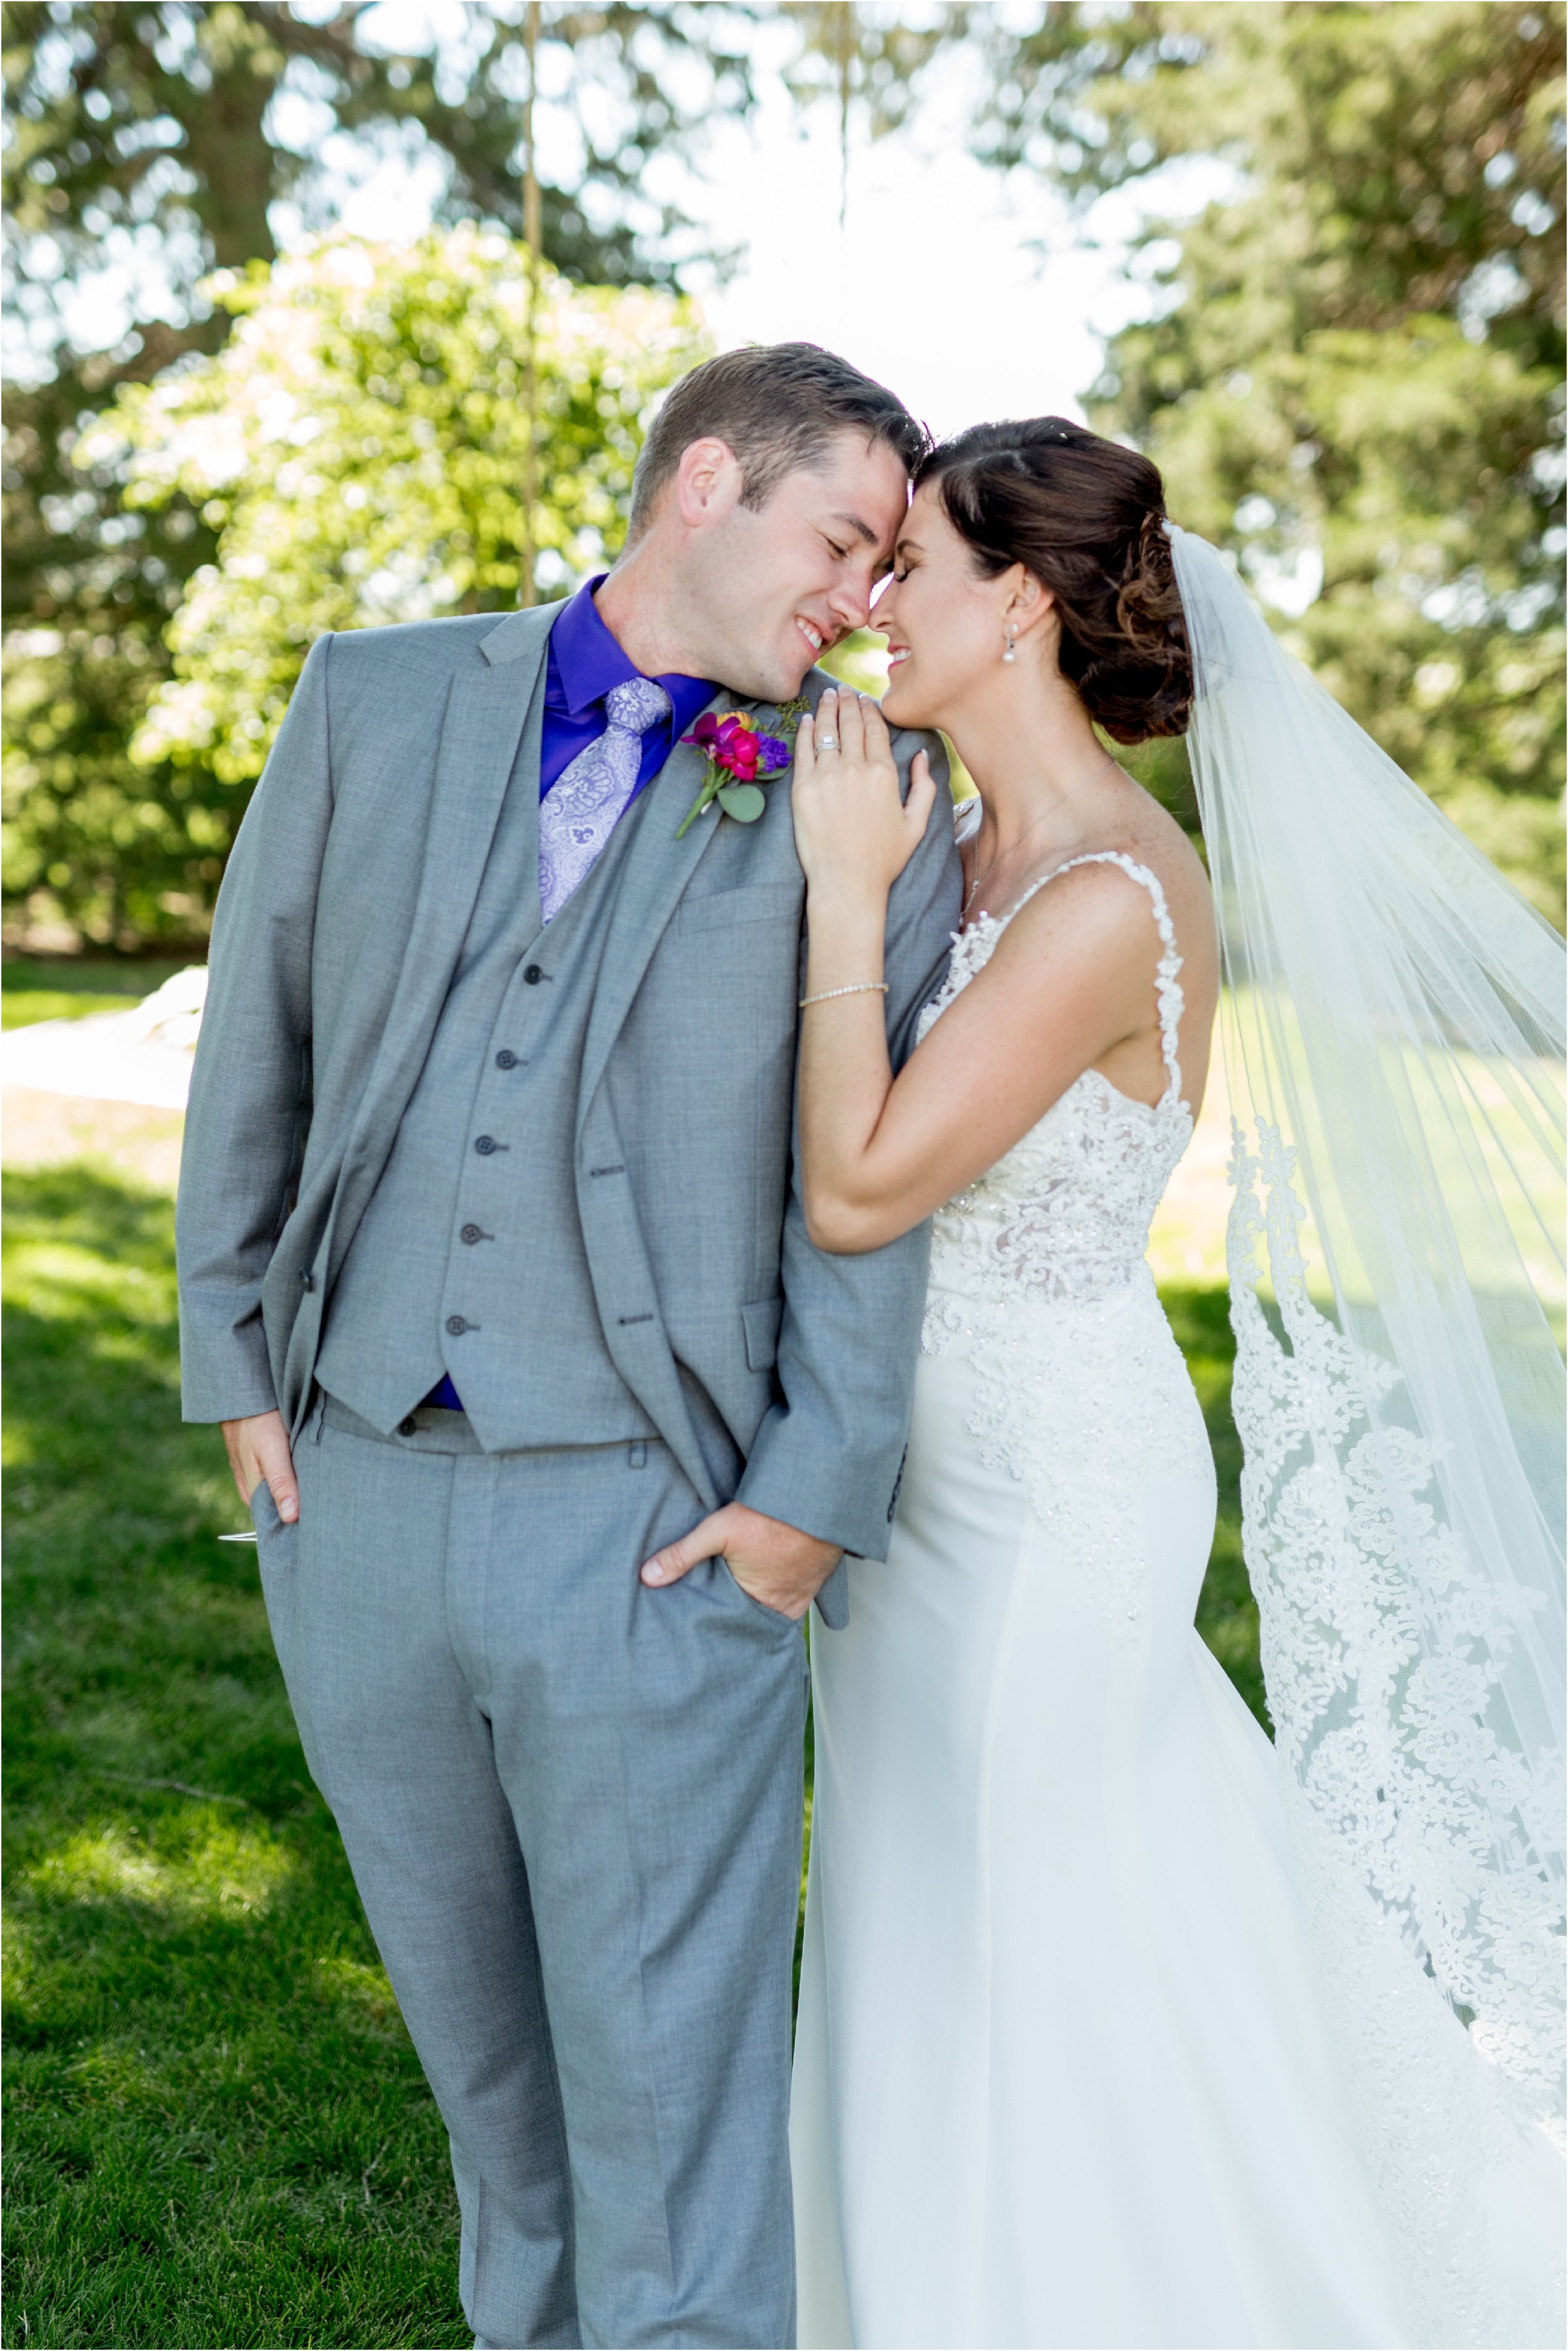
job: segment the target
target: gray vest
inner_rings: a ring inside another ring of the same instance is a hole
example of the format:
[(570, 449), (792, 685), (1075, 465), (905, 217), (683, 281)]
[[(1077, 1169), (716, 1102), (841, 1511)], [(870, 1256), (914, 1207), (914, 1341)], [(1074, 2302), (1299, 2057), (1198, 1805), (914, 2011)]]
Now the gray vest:
[(462, 955), (421, 1076), (334, 1290), (317, 1370), (324, 1388), (389, 1434), (449, 1371), (486, 1450), (611, 1442), (657, 1434), (607, 1350), (580, 1226), (573, 1157), (583, 1049), (607, 934), (608, 904), (649, 796), (635, 799), (587, 877), (547, 928), (540, 928), (536, 868), (539, 710), (533, 712), (507, 788)]

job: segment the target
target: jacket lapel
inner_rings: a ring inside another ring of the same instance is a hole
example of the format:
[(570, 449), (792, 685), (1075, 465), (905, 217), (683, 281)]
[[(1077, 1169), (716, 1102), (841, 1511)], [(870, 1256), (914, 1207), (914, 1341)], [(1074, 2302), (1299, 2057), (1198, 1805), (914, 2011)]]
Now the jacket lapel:
[[(679, 841), (675, 835), (703, 783), (707, 755), (682, 740), (643, 794), (636, 840), (625, 862), (616, 893), (594, 1007), (587, 1035), (578, 1105), (580, 1128), (654, 952), (722, 817), (715, 804), (703, 812)], [(772, 709), (721, 692), (706, 708), (757, 715)], [(773, 780), (782, 786), (788, 769)]]
[[(649, 963), (715, 831), (718, 811), (703, 812), (679, 841), (676, 836), (706, 773), (706, 754), (681, 741), (628, 814), (636, 823), (608, 911), (608, 924), (586, 1040), (577, 1100), (576, 1156), (608, 1161), (622, 1157), (615, 1120), (601, 1083), (608, 1059), (641, 985)], [(633, 1200), (624, 1187), (602, 1186), (579, 1184), (579, 1205), (606, 1343), (628, 1386), (656, 1423), (707, 1510), (719, 1501), (658, 1308), (657, 1290)], [(708, 708), (740, 706), (722, 695)], [(646, 1300), (648, 1311), (622, 1311), (623, 1301), (639, 1309)]]
[[(334, 1218), (331, 1266), (338, 1264), (380, 1172), (433, 1036), (468, 926), (525, 724), (535, 768), (543, 723), (542, 696), (536, 692), (556, 606), (510, 613), (483, 639), (452, 678), (440, 741), (420, 887), (400, 977), (357, 1121)], [(525, 887), (535, 894), (530, 930), (537, 927), (537, 795), (524, 795)]]
[[(637, 833), (622, 868), (613, 904), (593, 1009), (587, 1032), (578, 1102), (580, 1125), (657, 946), (712, 837), (717, 820), (716, 811), (703, 812), (679, 841), (674, 836), (702, 784), (707, 756), (695, 746), (678, 741), (663, 768), (639, 796), (644, 804), (637, 810)], [(707, 707), (737, 706), (720, 695)]]

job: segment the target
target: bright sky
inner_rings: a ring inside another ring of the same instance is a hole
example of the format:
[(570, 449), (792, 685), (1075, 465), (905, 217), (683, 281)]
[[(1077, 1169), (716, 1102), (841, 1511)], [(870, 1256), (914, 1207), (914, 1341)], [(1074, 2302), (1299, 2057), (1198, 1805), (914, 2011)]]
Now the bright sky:
[(1101, 336), (1127, 315), (1116, 255), (1085, 247), (1054, 193), (1038, 182), (1005, 183), (966, 153), (956, 127), (930, 115), (910, 132), (852, 144), (846, 227), (839, 233), (841, 173), (836, 120), (826, 106), (801, 120), (780, 94), (765, 100), (752, 124), (726, 126), (713, 144), (709, 197), (713, 230), (747, 249), (739, 275), (702, 297), (709, 319), (721, 344), (800, 338), (826, 343), (890, 386), (940, 434), (986, 418), (1057, 412), (1083, 417), (1082, 398), (1100, 369)]
[[(1132, 224), (1128, 206), (1100, 206), (1096, 224), (1109, 242), (1095, 250), (1051, 189), (1030, 174), (1005, 182), (976, 162), (963, 147), (964, 63), (958, 58), (909, 131), (871, 142), (856, 111), (846, 230), (840, 235), (840, 162), (836, 106), (798, 109), (760, 57), (761, 102), (749, 120), (717, 123), (702, 153), (703, 180), (671, 173), (664, 185), (698, 219), (714, 246), (744, 249), (739, 271), (722, 286), (699, 270), (691, 277), (720, 345), (799, 338), (828, 343), (891, 387), (940, 433), (988, 417), (1059, 412), (1083, 416), (1082, 397), (1099, 371), (1101, 339), (1130, 316), (1138, 299), (1121, 275), (1118, 235)], [(427, 225), (435, 176), (390, 158), (368, 172), (365, 153), (338, 140), (344, 226), (375, 237), (415, 235)], [(417, 36), (430, 0), (382, 0), (374, 27), (381, 39)], [(569, 143), (547, 102), (540, 118), (542, 162), (569, 165)]]

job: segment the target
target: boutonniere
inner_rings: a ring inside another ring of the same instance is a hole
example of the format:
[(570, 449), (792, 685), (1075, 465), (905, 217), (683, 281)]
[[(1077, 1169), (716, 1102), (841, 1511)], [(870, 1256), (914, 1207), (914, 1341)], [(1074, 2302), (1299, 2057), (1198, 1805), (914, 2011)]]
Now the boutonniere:
[(746, 713), (704, 714), (682, 742), (695, 745), (708, 754), (703, 785), (677, 831), (676, 839), (681, 838), (697, 817), (716, 801), (722, 811), (742, 823), (754, 822), (766, 806), (761, 785), (771, 780), (792, 763), (794, 731), (809, 705), (805, 696), (778, 705), (774, 726), (787, 732), (763, 732)]

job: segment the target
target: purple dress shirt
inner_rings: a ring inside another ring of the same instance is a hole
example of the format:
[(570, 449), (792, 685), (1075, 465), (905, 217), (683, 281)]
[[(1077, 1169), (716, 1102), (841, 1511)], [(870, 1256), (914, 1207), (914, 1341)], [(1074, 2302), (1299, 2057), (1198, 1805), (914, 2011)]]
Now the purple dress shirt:
[[(549, 637), (540, 772), (541, 799), (549, 792), (571, 761), (606, 730), (605, 698), (613, 686), (641, 675), (599, 617), (594, 596), (606, 575), (599, 575), (580, 588), (561, 610)], [(671, 717), (643, 735), (638, 792), (661, 769), (674, 747), (720, 689), (711, 681), (668, 673), (654, 679), (670, 698)]]
[[(540, 796), (542, 800), (576, 756), (606, 730), (605, 699), (613, 686), (641, 675), (597, 614), (595, 593), (606, 575), (597, 575), (570, 597), (556, 620), (549, 636), (540, 767)], [(665, 764), (672, 749), (719, 690), (711, 681), (667, 673), (655, 680), (670, 698), (670, 717), (643, 735), (638, 783), (633, 799)], [(424, 1401), (431, 1406), (461, 1411), (461, 1399), (448, 1374)]]

